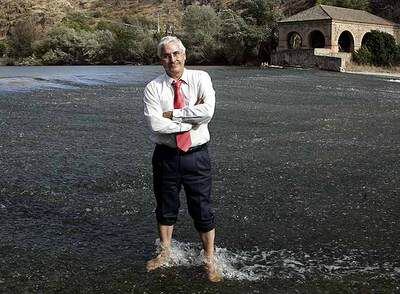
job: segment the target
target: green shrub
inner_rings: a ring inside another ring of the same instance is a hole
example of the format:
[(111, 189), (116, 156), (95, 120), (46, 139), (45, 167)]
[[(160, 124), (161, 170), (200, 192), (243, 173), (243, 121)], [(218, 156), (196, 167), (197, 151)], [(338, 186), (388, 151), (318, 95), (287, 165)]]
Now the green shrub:
[(93, 30), (90, 24), (91, 24), (92, 18), (88, 15), (86, 13), (78, 12), (74, 12), (76, 13), (71, 13), (64, 17), (62, 21), (62, 25), (66, 27), (72, 28), (76, 30), (82, 30), (91, 31)]
[(49, 41), (46, 37), (45, 39), (37, 40), (32, 43), (32, 46), (33, 54), (37, 56), (42, 56), (50, 49), (49, 46)]
[(49, 34), (47, 45), (42, 46), (50, 49), (43, 55), (43, 59), (46, 64), (87, 64), (110, 63), (111, 61), (110, 57), (114, 40), (113, 34), (110, 31), (102, 30), (92, 32), (84, 30), (79, 30), (61, 25), (52, 30)]
[(27, 66), (35, 66), (43, 64), (41, 58), (36, 57), (34, 53), (33, 55), (21, 59), (16, 62), (16, 65)]
[(66, 53), (59, 49), (54, 49), (56, 50), (50, 49), (49, 51), (45, 53), (42, 57), (43, 63), (46, 65), (59, 65), (68, 64), (70, 59), (67, 53)]
[(156, 59), (156, 48), (157, 40), (154, 34), (144, 26), (138, 25), (128, 25), (120, 23), (108, 22), (100, 22), (97, 27), (97, 30), (106, 30), (111, 32), (114, 38), (111, 46), (110, 53), (113, 63), (117, 63), (121, 64), (128, 63), (153, 63)]
[(376, 66), (390, 66), (395, 64), (399, 61), (395, 60), (398, 58), (398, 46), (397, 46), (394, 38), (391, 34), (374, 30), (368, 33), (364, 36), (362, 45), (370, 51), (372, 55), (372, 64)]
[(372, 64), (373, 62), (373, 54), (369, 51), (367, 47), (363, 46), (358, 50), (359, 51), (353, 52), (352, 57), (353, 61), (359, 64), (368, 65)]

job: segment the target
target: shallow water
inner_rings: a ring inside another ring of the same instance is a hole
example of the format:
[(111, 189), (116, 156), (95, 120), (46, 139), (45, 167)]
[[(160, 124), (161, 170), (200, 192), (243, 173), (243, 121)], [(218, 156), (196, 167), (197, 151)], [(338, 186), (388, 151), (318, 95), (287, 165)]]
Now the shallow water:
[(202, 277), (200, 244), (187, 213), (183, 194), (180, 219), (175, 232), (173, 263), (168, 268), (147, 274), (144, 265), (157, 248), (150, 166), (152, 149), (142, 117), (141, 96), (145, 82), (162, 72), (159, 66), (143, 67), (0, 67), (0, 74), (0, 241), (0, 293), (11, 293), (115, 293), (173, 293), (337, 293), (362, 291), (391, 293), (400, 291), (399, 229), (400, 213), (398, 160), (400, 156), (400, 84), (396, 78), (335, 73), (310, 70), (204, 67), (211, 75), (217, 94), (216, 114), (210, 126), (212, 137), (210, 148), (213, 164), (214, 182), (213, 193), (217, 220), (217, 256), (225, 281), (218, 285), (211, 285)]

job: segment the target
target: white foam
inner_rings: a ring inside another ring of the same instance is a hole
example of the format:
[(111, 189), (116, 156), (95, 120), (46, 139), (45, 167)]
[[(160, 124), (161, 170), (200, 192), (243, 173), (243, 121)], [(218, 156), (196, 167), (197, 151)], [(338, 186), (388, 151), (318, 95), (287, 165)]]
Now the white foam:
[[(279, 250), (262, 250), (256, 247), (248, 251), (239, 250), (237, 251), (216, 247), (215, 255), (217, 264), (220, 270), (222, 275), (225, 279), (255, 281), (271, 278), (303, 280), (308, 277), (319, 276), (340, 278), (358, 272), (380, 275), (385, 275), (396, 278), (400, 277), (400, 268), (388, 263), (381, 264), (362, 264), (361, 260), (364, 252), (350, 251), (348, 254), (328, 260), (326, 254), (321, 257), (317, 253), (313, 258), (311, 254), (300, 252), (293, 252), (285, 249)], [(166, 267), (180, 266), (187, 267), (194, 267), (203, 265), (203, 254), (200, 243), (186, 243), (173, 240), (171, 251), (171, 262)], [(155, 243), (159, 247), (159, 239)]]

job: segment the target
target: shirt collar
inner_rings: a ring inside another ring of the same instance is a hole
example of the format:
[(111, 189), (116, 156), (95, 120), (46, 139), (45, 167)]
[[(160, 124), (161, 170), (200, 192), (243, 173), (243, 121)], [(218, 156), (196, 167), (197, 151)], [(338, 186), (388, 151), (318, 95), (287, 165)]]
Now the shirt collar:
[[(183, 74), (182, 75), (180, 79), (181, 80), (186, 84), (188, 85), (189, 84), (188, 81), (188, 74), (186, 69), (184, 68)], [(174, 80), (172, 77), (171, 77), (166, 73), (165, 72), (166, 81), (169, 85), (173, 85), (172, 84)]]

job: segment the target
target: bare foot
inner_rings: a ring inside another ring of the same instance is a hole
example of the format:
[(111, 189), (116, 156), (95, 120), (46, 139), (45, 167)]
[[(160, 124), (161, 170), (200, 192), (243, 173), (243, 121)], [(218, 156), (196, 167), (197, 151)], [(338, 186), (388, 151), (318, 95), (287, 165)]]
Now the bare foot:
[(205, 270), (209, 281), (214, 283), (221, 282), (223, 279), (221, 274), (218, 269), (215, 261), (214, 258), (207, 258), (204, 260), (205, 264)]
[(170, 258), (170, 248), (162, 248), (161, 251), (161, 253), (155, 257), (155, 258), (148, 261), (146, 267), (147, 271), (149, 272), (154, 270), (165, 265), (169, 262)]

